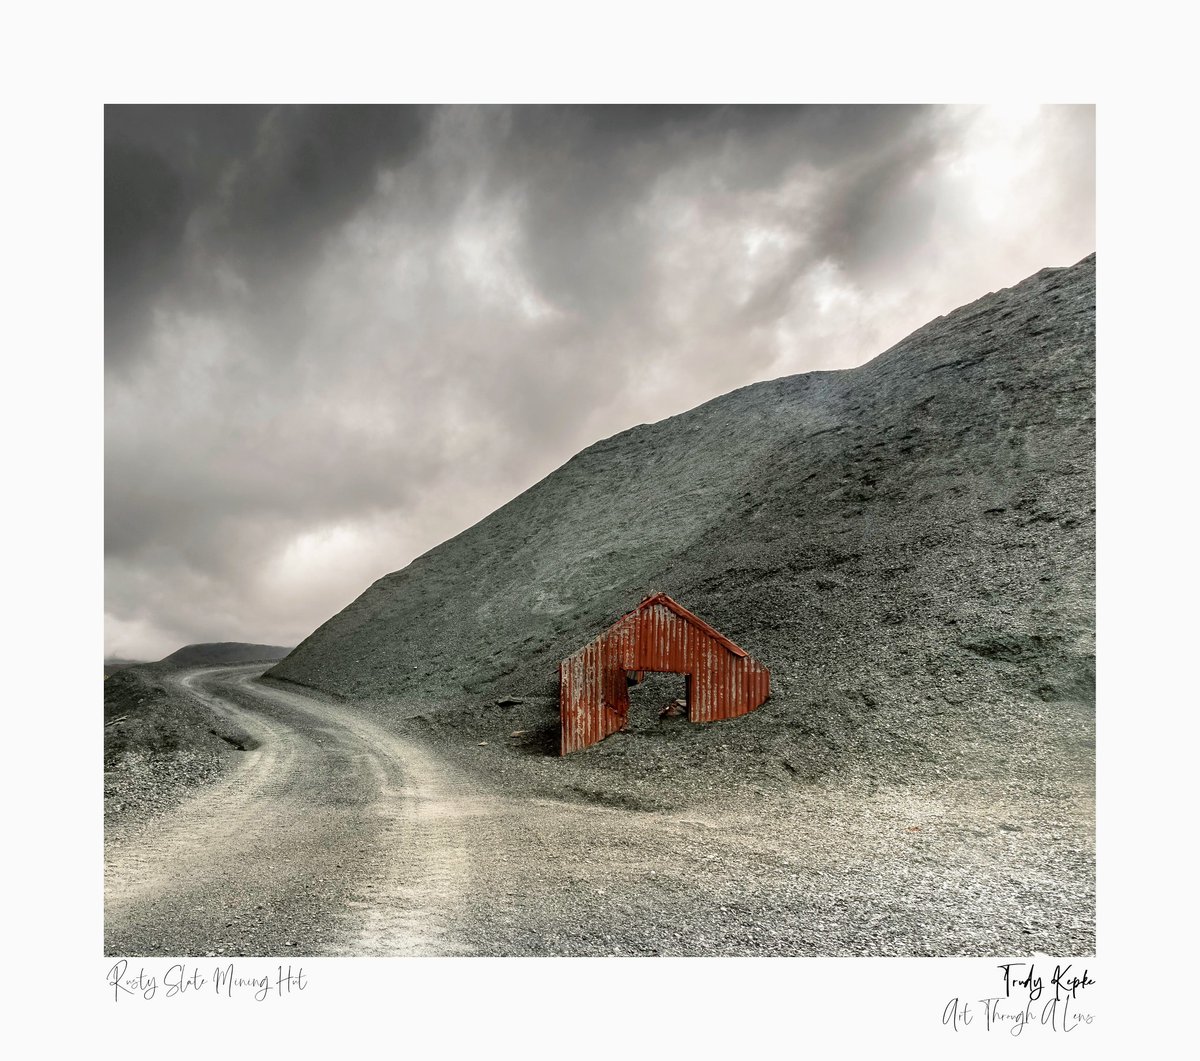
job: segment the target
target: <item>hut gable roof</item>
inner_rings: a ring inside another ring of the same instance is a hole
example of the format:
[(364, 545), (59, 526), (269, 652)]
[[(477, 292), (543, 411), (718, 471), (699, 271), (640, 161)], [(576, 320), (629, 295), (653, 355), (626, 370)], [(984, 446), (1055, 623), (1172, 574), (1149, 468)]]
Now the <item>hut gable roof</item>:
[(739, 646), (689, 610), (684, 607), (664, 593), (655, 593), (643, 600), (634, 611), (641, 611), (657, 604), (663, 605), (687, 621), (695, 625), (738, 657), (748, 657), (748, 653)]

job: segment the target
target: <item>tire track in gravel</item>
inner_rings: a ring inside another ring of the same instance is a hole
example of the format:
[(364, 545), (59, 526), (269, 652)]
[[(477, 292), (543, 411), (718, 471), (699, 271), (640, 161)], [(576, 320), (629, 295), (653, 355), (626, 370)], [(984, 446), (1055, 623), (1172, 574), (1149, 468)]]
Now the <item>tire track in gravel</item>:
[(451, 954), (461, 951), (451, 932), (457, 908), (468, 890), (471, 869), (462, 827), (464, 818), (486, 808), (476, 791), (468, 793), (455, 774), (431, 757), (339, 705), (256, 681), (260, 667), (193, 670), (174, 680), (183, 695), (194, 696), (259, 741), (229, 776), (199, 792), (162, 821), (126, 828), (107, 838), (105, 877), (105, 949), (108, 954), (381, 954), (394, 955)]
[(452, 916), (467, 892), (471, 873), (462, 819), (487, 810), (487, 800), (466, 793), (461, 779), (417, 747), (399, 739), (358, 714), (275, 685), (256, 685), (252, 693), (319, 720), (332, 721), (361, 746), (360, 761), (369, 769), (376, 794), (372, 807), (379, 829), (375, 846), (380, 858), (370, 866), (340, 917), (348, 944), (335, 953), (383, 956), (447, 955), (461, 951), (451, 935)]

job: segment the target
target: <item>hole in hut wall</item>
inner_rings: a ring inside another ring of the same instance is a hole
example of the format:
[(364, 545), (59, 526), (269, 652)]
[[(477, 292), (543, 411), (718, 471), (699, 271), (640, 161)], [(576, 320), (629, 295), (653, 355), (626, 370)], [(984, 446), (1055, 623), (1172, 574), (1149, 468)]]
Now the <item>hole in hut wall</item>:
[(677, 715), (663, 714), (664, 710), (672, 707), (676, 700), (686, 701), (688, 676), (684, 674), (646, 671), (641, 684), (629, 685), (628, 690), (630, 704), (627, 731), (633, 733), (651, 733), (660, 732), (666, 727), (688, 722), (685, 707), (676, 706)]

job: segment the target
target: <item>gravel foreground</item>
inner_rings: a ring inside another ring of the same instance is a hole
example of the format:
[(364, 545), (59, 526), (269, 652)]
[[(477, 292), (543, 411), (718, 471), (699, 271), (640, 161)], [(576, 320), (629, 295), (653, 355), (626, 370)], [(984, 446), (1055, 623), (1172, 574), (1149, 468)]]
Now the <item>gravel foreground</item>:
[(203, 671), (193, 686), (260, 742), (225, 780), (201, 788), (170, 815), (111, 830), (107, 845), (106, 953), (132, 955), (914, 955), (1087, 955), (1094, 951), (1091, 805), (1060, 778), (1035, 786), (928, 779), (902, 785), (873, 784), (842, 777), (730, 792), (718, 772), (709, 791), (681, 789), (674, 806), (634, 809), (588, 789), (554, 788), (571, 761), (540, 756), (543, 790), (524, 791), (514, 776), (486, 774), (487, 759), (470, 759), (492, 747), (406, 735), (415, 722), (260, 681), (245, 668)]
[(619, 736), (613, 748), (585, 763), (533, 754), (513, 769), (504, 753), (464, 741), (451, 725), (441, 739), (425, 725), (429, 747), (469, 776), (517, 801), (572, 806), (574, 816), (541, 818), (538, 844), (512, 846), (503, 834), (484, 839), (485, 858), (498, 859), (515, 876), (488, 883), (508, 899), (501, 916), (475, 916), (470, 923), (473, 954), (622, 954), (848, 956), (1090, 955), (1095, 951), (1094, 798), (1091, 776), (1082, 762), (1053, 776), (952, 777), (936, 764), (905, 782), (878, 781), (846, 765), (817, 779), (751, 763), (709, 726), (700, 746), (674, 759), (698, 727), (671, 721), (677, 731), (657, 745), (653, 732)]

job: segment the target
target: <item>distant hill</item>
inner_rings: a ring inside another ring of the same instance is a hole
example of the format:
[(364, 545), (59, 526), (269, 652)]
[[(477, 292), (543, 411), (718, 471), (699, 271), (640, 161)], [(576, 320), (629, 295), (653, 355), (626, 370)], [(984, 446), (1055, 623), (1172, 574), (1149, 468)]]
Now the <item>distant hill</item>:
[(216, 665), (279, 660), (286, 656), (291, 650), (287, 647), (228, 642), (224, 643), (207, 643), (187, 645), (164, 658), (159, 662), (190, 666), (212, 664)]
[[(751, 385), (677, 416), (599, 441), (483, 521), (378, 581), (301, 643), (269, 675), (352, 698), (438, 706), (486, 702), (495, 695), (556, 696), (556, 663), (654, 590), (666, 592), (739, 643), (773, 672), (773, 696), (763, 711), (793, 727), (808, 760), (870, 741), (874, 760), (889, 762), (941, 734), (962, 748), (983, 740), (1015, 763), (1051, 724), (1086, 752), (1088, 722), (1075, 716), (1094, 702), (1094, 439), (1095, 255), (1072, 267), (1048, 269), (931, 322), (873, 360), (851, 370), (808, 373)], [(757, 722), (722, 733), (756, 733)], [(1045, 705), (1075, 706), (1046, 714)]]
[(138, 665), (144, 661), (121, 659), (113, 658), (115, 659), (105, 659), (103, 663), (104, 673), (106, 676), (115, 672), (129, 667)]

